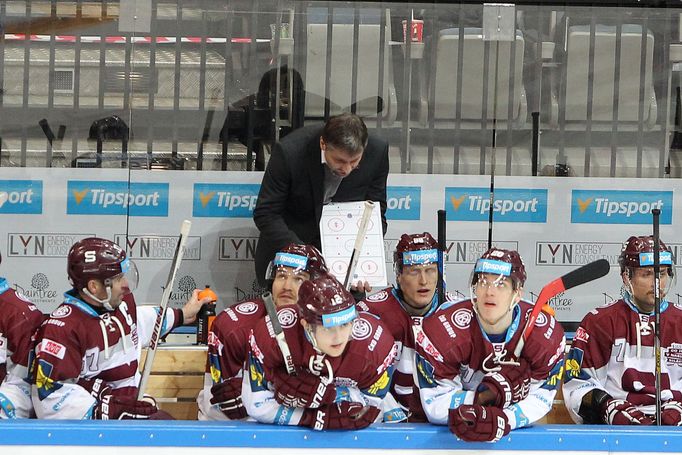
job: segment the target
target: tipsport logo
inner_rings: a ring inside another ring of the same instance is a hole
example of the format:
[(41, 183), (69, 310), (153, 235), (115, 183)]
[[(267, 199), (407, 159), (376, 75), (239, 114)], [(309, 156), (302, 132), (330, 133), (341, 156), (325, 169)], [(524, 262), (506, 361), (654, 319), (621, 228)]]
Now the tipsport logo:
[[(495, 190), (493, 206), (494, 221), (501, 222), (545, 223), (547, 218), (547, 189), (525, 189), (503, 188)], [(446, 187), (444, 204), (446, 208), (448, 221), (487, 221), (489, 216), (490, 202), (490, 193), (488, 188), (478, 187)]]
[(0, 180), (0, 214), (42, 214), (43, 181), (39, 180)]
[(650, 224), (652, 220), (651, 209), (661, 209), (660, 223), (670, 225), (672, 221), (673, 191), (628, 191), (606, 190), (573, 190), (571, 201), (571, 223), (611, 224)]
[(251, 218), (257, 201), (260, 185), (256, 184), (221, 184), (195, 183), (193, 193), (193, 217), (222, 217)]
[(169, 187), (168, 183), (130, 183), (123, 181), (75, 181), (69, 180), (67, 186), (67, 215), (121, 215), (159, 217), (166, 217), (168, 213)]
[(386, 216), (387, 220), (420, 220), (421, 196), (421, 188), (412, 186), (387, 186), (387, 207)]

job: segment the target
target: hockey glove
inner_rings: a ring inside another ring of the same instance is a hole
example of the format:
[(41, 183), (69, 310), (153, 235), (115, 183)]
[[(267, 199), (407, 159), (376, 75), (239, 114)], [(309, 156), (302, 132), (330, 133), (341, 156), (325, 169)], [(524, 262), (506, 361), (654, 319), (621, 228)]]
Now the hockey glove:
[(636, 408), (628, 401), (619, 399), (610, 399), (605, 402), (603, 409), (603, 418), (605, 423), (611, 425), (652, 425), (653, 423), (652, 419), (647, 416)]
[(94, 398), (98, 401), (102, 401), (103, 397), (111, 394), (112, 388), (105, 382), (101, 379), (90, 379), (82, 378), (78, 380), (77, 384), (82, 387)]
[(307, 371), (299, 371), (295, 379), (280, 369), (277, 369), (272, 376), (272, 381), (275, 388), (275, 398), (281, 404), (290, 407), (319, 408), (322, 405), (333, 404), (336, 397), (336, 388), (334, 384), (329, 382), (327, 377), (316, 376)]
[(210, 403), (218, 406), (225, 416), (232, 420), (238, 420), (247, 417), (247, 413), (243, 405), (241, 396), (242, 386), (242, 378), (235, 377), (229, 379), (224, 382), (216, 384), (211, 388), (212, 397)]
[(95, 407), (93, 413), (93, 418), (101, 420), (142, 419), (149, 419), (150, 416), (158, 411), (156, 407), (147, 400), (141, 401), (136, 400), (135, 397), (107, 395), (105, 395)]
[[(520, 366), (504, 365), (500, 371), (486, 373), (478, 388), (476, 403), (483, 405), (489, 405), (501, 408), (505, 408), (512, 404), (522, 400), (528, 396), (530, 388), (530, 369), (528, 363), (522, 358), (519, 360)], [(487, 390), (490, 390), (489, 397), (483, 400), (479, 395)]]
[(380, 409), (373, 406), (366, 406), (360, 403), (344, 401), (336, 404), (323, 406), (317, 409), (305, 409), (299, 425), (302, 426), (307, 426), (315, 430), (339, 429), (350, 430), (357, 430), (365, 428), (372, 424), (376, 420), (380, 413)]
[(674, 400), (670, 400), (662, 405), (661, 410), (661, 416), (662, 424), (668, 426), (682, 426), (682, 403)]
[(462, 405), (454, 409), (449, 409), (449, 415), (448, 424), (450, 431), (464, 441), (473, 442), (496, 442), (509, 433), (511, 430), (507, 417), (502, 409), (494, 407), (486, 407), (479, 405)]

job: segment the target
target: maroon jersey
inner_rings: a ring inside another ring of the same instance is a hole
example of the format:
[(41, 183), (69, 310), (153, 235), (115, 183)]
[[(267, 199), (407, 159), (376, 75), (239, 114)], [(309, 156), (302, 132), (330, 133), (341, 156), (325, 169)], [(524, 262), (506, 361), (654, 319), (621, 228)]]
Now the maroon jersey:
[(30, 397), (30, 384), (28, 376), (28, 368), (29, 356), (32, 351), (35, 332), (43, 320), (43, 315), (26, 297), (12, 289), (4, 278), (0, 278), (0, 418), (28, 418), (32, 412), (32, 407)]
[[(65, 293), (65, 300), (42, 325), (37, 335), (37, 345), (34, 400), (37, 417), (42, 418), (73, 419), (91, 418), (93, 409), (97, 402), (88, 391), (75, 383), (80, 379), (101, 379), (112, 387), (114, 395), (136, 396), (139, 379), (138, 364), (142, 347), (149, 344), (159, 308), (150, 306), (137, 307), (132, 293), (126, 296), (118, 308), (111, 312), (96, 309), (76, 297), (72, 292)], [(167, 309), (161, 331), (161, 337), (170, 332), (180, 320), (179, 309)]]
[(249, 301), (242, 302), (227, 308), (215, 317), (208, 335), (208, 351), (204, 387), (197, 398), (199, 409), (199, 419), (222, 420), (227, 420), (226, 416), (210, 402), (212, 395), (210, 391), (213, 385), (235, 377), (241, 377), (243, 368), (249, 352), (249, 335), (251, 330), (266, 313), (265, 304), (261, 298)]
[[(392, 366), (397, 350), (394, 340), (389, 331), (375, 316), (362, 313), (353, 321), (352, 336), (343, 354), (338, 357), (331, 357), (318, 353), (307, 338), (304, 330), (300, 324), (296, 306), (284, 306), (278, 310), (278, 317), (290, 349), (294, 365), (317, 375), (332, 376), (337, 390), (337, 401), (347, 400), (364, 403), (380, 408), (382, 400), (388, 392), (392, 374)], [(268, 377), (276, 369), (285, 369), (284, 359), (274, 336), (274, 331), (267, 315), (253, 330), (249, 341), (251, 350), (248, 367), (248, 378), (244, 378), (243, 400), (249, 414), (258, 421), (286, 425), (297, 425), (302, 415), (302, 408), (288, 408), (275, 402), (273, 391), (268, 388)]]
[[(415, 331), (418, 331), (424, 318), (428, 317), (437, 310), (437, 305), (433, 305), (431, 310), (423, 316), (411, 316), (405, 310), (395, 289), (391, 287), (380, 291), (370, 296), (357, 304), (359, 309), (378, 316), (383, 324), (388, 328), (395, 340), (398, 348), (394, 366), (395, 368), (390, 392), (408, 414), (409, 422), (426, 422), (427, 420), (421, 405), (419, 391), (414, 382), (415, 348)], [(448, 299), (454, 301), (453, 296), (447, 295)]]
[[(624, 300), (620, 300), (589, 312), (584, 318), (576, 333), (567, 359), (563, 390), (564, 399), (571, 416), (579, 424), (584, 420), (578, 414), (584, 394), (596, 389), (603, 391), (615, 398), (629, 401), (644, 413), (651, 415), (655, 414), (655, 382), (654, 315), (641, 313), (635, 307)], [(663, 402), (673, 399), (682, 402), (682, 306), (665, 301), (661, 303), (660, 324), (661, 348), (661, 397)]]
[[(504, 338), (494, 342), (482, 330), (476, 318), (471, 300), (444, 306), (431, 317), (424, 320), (423, 331), (417, 338), (417, 374), (423, 406), (430, 423), (447, 424), (448, 410), (464, 404), (472, 404), (478, 387), (485, 373), (495, 367), (500, 359), (508, 359), (517, 344), (532, 308), (530, 303), (521, 300), (514, 310), (513, 320)], [(549, 412), (560, 381), (564, 355), (565, 341), (562, 327), (553, 317), (541, 312), (521, 355), (528, 363), (531, 369), (531, 383), (529, 395), (524, 399), (507, 407), (505, 411), (512, 429), (525, 426), (541, 418)]]

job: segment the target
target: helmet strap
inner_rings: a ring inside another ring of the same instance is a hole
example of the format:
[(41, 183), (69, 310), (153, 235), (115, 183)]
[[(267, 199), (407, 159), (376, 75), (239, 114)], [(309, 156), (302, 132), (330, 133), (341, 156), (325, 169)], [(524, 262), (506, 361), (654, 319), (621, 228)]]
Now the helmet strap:
[(110, 302), (111, 298), (111, 286), (105, 283), (107, 294), (107, 299), (99, 299), (94, 295), (85, 287), (81, 290), (86, 296), (103, 306), (105, 310), (110, 311), (116, 310), (111, 306)]

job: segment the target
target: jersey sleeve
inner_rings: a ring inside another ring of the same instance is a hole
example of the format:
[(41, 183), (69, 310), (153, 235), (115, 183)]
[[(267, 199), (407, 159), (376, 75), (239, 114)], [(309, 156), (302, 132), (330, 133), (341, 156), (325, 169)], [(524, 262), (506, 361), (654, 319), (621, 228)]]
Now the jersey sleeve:
[[(298, 425), (303, 415), (303, 408), (294, 408), (281, 405), (276, 401), (272, 386), (268, 379), (268, 371), (272, 371), (277, 368), (284, 368), (284, 363), (275, 339), (268, 317), (259, 322), (249, 335), (249, 342), (250, 350), (243, 379), (242, 390), (242, 401), (249, 416), (262, 423), (281, 425)], [(289, 347), (295, 349), (294, 344)]]
[(531, 378), (529, 394), (525, 399), (511, 405), (504, 410), (512, 430), (530, 425), (543, 417), (551, 411), (554, 398), (561, 380), (564, 363), (565, 341), (564, 333), (560, 324), (552, 317), (542, 313), (522, 352), (522, 356), (528, 363), (531, 370)]
[(37, 418), (43, 419), (88, 419), (92, 417), (92, 412), (96, 402), (90, 393), (76, 383), (80, 374), (82, 362), (87, 362), (88, 353), (82, 350), (77, 328), (67, 324), (52, 324), (51, 321), (63, 322), (63, 320), (48, 319), (39, 330), (34, 379), (33, 402)]
[(583, 423), (583, 419), (579, 414), (580, 407), (584, 396), (595, 389), (606, 392), (607, 371), (608, 359), (611, 353), (611, 343), (602, 327), (597, 326), (597, 314), (588, 313), (577, 330), (567, 357), (562, 390), (565, 403), (571, 417), (576, 423)]
[(465, 390), (460, 377), (460, 368), (463, 358), (457, 338), (451, 339), (439, 319), (433, 317), (425, 319), (422, 329), (417, 332), (415, 338), (416, 343), (415, 358), (415, 382), (418, 386), (423, 409), (429, 421), (434, 424), (447, 425), (449, 409), (458, 407), (463, 404), (472, 404), (475, 396), (475, 392)]
[[(158, 316), (161, 310), (160, 306), (144, 305), (136, 306), (137, 316), (138, 333), (140, 338), (140, 344), (142, 348), (148, 347), (152, 336), (155, 323)], [(179, 325), (181, 317), (178, 313), (182, 311), (181, 309), (166, 308), (163, 321), (161, 326), (160, 337), (168, 335), (173, 329)]]

